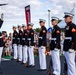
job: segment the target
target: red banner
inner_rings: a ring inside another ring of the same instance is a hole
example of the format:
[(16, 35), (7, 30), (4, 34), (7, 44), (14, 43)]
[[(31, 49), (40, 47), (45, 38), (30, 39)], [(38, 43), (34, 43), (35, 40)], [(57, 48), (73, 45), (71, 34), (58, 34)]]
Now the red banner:
[(31, 22), (31, 18), (30, 9), (30, 5), (29, 5), (25, 7), (25, 11), (26, 21), (27, 26), (29, 21), (30, 22)]

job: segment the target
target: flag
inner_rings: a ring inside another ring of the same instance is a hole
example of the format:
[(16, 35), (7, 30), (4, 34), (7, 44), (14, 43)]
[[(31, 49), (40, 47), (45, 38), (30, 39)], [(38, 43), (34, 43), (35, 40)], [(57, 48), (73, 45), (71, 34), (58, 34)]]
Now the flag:
[(30, 5), (29, 5), (25, 7), (25, 13), (26, 21), (26, 25), (28, 25), (28, 22), (31, 22), (31, 18), (30, 9)]

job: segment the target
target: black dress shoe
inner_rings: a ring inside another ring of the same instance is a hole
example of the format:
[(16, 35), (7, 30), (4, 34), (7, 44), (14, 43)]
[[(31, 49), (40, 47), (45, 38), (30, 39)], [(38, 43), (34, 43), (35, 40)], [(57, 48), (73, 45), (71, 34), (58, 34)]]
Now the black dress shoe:
[(10, 60), (14, 61), (12, 60), (18, 60), (13, 58)]
[(47, 72), (47, 75), (51, 75), (51, 71), (49, 69)]
[(28, 63), (25, 63), (24, 66), (27, 67), (28, 65)]
[(67, 71), (66, 73), (63, 73), (63, 75), (67, 75)]
[(22, 62), (21, 64), (23, 65), (26, 64)]
[(52, 74), (55, 75), (57, 74)]
[(17, 62), (23, 62), (18, 60), (17, 60)]
[(15, 59), (12, 58), (11, 60), (13, 61)]
[(0, 74), (2, 74), (3, 73), (0, 67)]
[(18, 58), (16, 62), (19, 62), (19, 60)]
[(38, 71), (46, 71), (46, 69), (38, 69)]
[(25, 66), (28, 67), (32, 67), (32, 65), (27, 65), (29, 66)]
[(35, 67), (35, 65), (32, 65), (32, 67)]
[(3, 73), (1, 69), (0, 70), (0, 74), (2, 74)]
[(1, 70), (0, 74), (4, 73), (2, 72)]

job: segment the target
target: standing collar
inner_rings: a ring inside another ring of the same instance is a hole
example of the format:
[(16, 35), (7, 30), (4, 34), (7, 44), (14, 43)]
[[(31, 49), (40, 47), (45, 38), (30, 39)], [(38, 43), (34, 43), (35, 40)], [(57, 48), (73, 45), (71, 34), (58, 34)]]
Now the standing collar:
[(44, 28), (46, 26), (41, 26), (41, 28)]
[(20, 29), (19, 32), (21, 31)]
[(54, 26), (52, 27), (54, 28), (58, 26), (56, 25)]
[(73, 23), (71, 22), (73, 21), (71, 21), (67, 23), (67, 26)]
[(31, 29), (33, 28), (29, 29), (29, 30), (33, 30)]

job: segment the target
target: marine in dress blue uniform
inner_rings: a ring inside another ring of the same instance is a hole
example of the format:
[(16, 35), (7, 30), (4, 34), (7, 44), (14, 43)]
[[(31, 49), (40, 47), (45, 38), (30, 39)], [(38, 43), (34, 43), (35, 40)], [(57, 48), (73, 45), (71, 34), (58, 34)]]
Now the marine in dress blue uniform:
[(13, 46), (13, 53), (14, 51), (13, 59), (17, 59), (17, 53), (18, 49), (17, 51), (18, 41), (18, 32), (16, 30), (16, 26), (13, 26), (13, 38), (12, 42)]
[(39, 34), (39, 50), (38, 48), (39, 54), (39, 59), (40, 69), (37, 71), (46, 71), (47, 68), (46, 63), (46, 53), (45, 55), (46, 49), (46, 44), (47, 46), (46, 42), (46, 38), (47, 30), (45, 26), (45, 20), (44, 19), (40, 19), (39, 24), (40, 22), (41, 30)]
[(22, 26), (23, 30), (23, 39), (22, 37), (23, 45), (23, 49), (22, 53), (23, 57), (23, 63), (26, 67), (27, 66), (28, 56), (28, 45), (27, 47), (28, 43), (28, 39), (27, 41), (28, 36), (28, 32), (26, 26), (24, 25)]
[(64, 17), (66, 25), (65, 28), (65, 34), (64, 47), (64, 56), (65, 56), (68, 68), (68, 75), (76, 75), (75, 66), (75, 57), (76, 43), (76, 26), (72, 21), (74, 15), (70, 13), (65, 12), (64, 14), (66, 15)]
[[(2, 73), (1, 68), (1, 58), (4, 45), (4, 42), (2, 38), (3, 38), (3, 36), (0, 30), (0, 73)], [(0, 19), (0, 29), (2, 26), (3, 22), (4, 21)]]
[(29, 58), (28, 65), (30, 67), (34, 67), (35, 66), (34, 55), (34, 30), (32, 28), (34, 24), (30, 22), (28, 24), (28, 40), (27, 38), (28, 42), (28, 60)]
[(22, 47), (23, 43), (22, 39), (23, 37), (23, 33), (21, 29), (23, 28), (19, 25), (18, 26), (18, 61), (21, 62), (22, 62)]
[(50, 45), (51, 54), (53, 67), (53, 75), (60, 75), (61, 71), (60, 62), (60, 58), (59, 54), (60, 48), (60, 31), (61, 33), (60, 28), (58, 25), (57, 26), (59, 19), (60, 18), (54, 17), (53, 16), (51, 22), (53, 26), (52, 35), (52, 37)]

